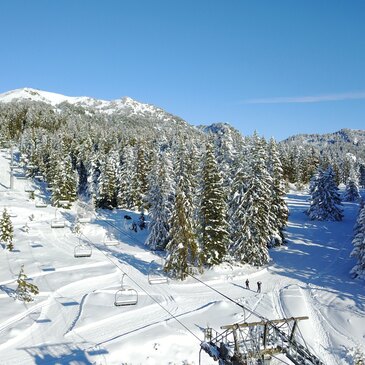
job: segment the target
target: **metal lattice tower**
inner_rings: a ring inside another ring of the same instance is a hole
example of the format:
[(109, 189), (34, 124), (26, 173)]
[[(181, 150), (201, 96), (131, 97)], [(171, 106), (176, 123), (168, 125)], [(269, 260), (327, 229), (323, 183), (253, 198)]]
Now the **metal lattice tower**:
[(262, 320), (258, 322), (244, 323), (222, 326), (223, 332), (219, 333), (210, 328), (205, 329), (205, 340), (201, 344), (201, 348), (222, 365), (269, 365), (273, 355), (282, 353), (296, 365), (325, 365), (304, 346), (295, 339), (298, 334), (297, 328), (299, 321), (308, 319), (308, 317), (293, 317), (274, 320)]

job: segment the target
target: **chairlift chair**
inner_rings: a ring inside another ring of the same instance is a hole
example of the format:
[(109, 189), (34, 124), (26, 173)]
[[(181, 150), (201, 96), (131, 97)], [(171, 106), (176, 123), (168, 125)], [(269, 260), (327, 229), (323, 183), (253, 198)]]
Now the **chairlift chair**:
[(91, 221), (91, 217), (88, 216), (84, 214), (80, 214), (78, 217), (78, 222), (81, 223), (90, 223)]
[(53, 188), (51, 187), (46, 187), (46, 191), (48, 191), (52, 192), (53, 190)]
[(35, 207), (38, 208), (46, 208), (47, 206), (48, 205), (44, 202), (42, 201), (38, 201), (35, 203)]
[(153, 285), (154, 284), (161, 284), (168, 283), (168, 278), (165, 274), (163, 270), (163, 260), (156, 261), (158, 260), (152, 260), (149, 266), (148, 275), (148, 280), (149, 284)]
[(114, 239), (109, 238), (108, 235), (105, 235), (104, 240), (104, 245), (107, 246), (115, 246), (119, 245), (119, 241)]
[(74, 257), (77, 258), (90, 257), (92, 254), (92, 248), (90, 245), (82, 243), (80, 243), (74, 247)]
[(83, 217), (82, 216), (78, 218), (79, 223), (89, 223), (91, 222), (91, 218), (89, 217), (85, 217), (87, 216)]
[(70, 201), (68, 200), (59, 200), (58, 203), (60, 206), (64, 207), (69, 205), (70, 203)]
[(124, 273), (122, 279), (121, 283), (121, 287), (120, 289), (116, 291), (115, 296), (114, 305), (117, 306), (125, 306), (136, 305), (138, 302), (138, 293), (136, 290), (129, 286), (125, 286), (123, 282), (124, 280), (125, 275)]
[(64, 228), (65, 226), (65, 221), (61, 219), (56, 219), (52, 220), (51, 224), (51, 228)]
[(55, 217), (51, 222), (51, 228), (64, 228), (65, 226), (65, 220), (61, 218), (57, 218), (57, 210), (58, 212), (57, 208), (55, 212)]
[(7, 210), (9, 217), (13, 218), (18, 216), (17, 215), (17, 214), (10, 209), (7, 209)]
[(35, 189), (30, 185), (26, 185), (24, 189), (24, 191), (30, 193), (34, 193), (35, 191)]
[(43, 181), (44, 177), (43, 179), (43, 175), (35, 175), (34, 178), (38, 180)]

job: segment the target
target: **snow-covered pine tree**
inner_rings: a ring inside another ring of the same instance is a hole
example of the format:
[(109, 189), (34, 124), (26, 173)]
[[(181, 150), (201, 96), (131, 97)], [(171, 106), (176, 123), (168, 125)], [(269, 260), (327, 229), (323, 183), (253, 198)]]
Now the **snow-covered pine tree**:
[(119, 178), (118, 206), (121, 208), (133, 209), (136, 204), (135, 199), (134, 186), (133, 181), (137, 181), (136, 174), (136, 152), (134, 147), (130, 145), (126, 145), (123, 149), (122, 156), (122, 161)]
[(179, 155), (179, 179), (177, 184), (175, 204), (170, 223), (170, 240), (166, 247), (167, 255), (165, 263), (164, 270), (173, 276), (181, 280), (185, 279), (192, 267), (200, 267), (199, 256), (199, 249), (196, 240), (192, 218), (195, 209), (192, 202), (192, 192), (190, 171), (184, 165), (184, 155)]
[(88, 178), (87, 169), (83, 160), (79, 159), (77, 164), (78, 180), (78, 189), (77, 193), (79, 196), (90, 197), (90, 193), (88, 183)]
[(88, 183), (88, 188), (91, 194), (92, 200), (95, 206), (95, 204), (98, 193), (98, 187), (99, 177), (101, 173), (101, 163), (99, 153), (92, 153), (89, 158), (88, 169), (87, 173), (88, 179), (87, 177)]
[(359, 187), (357, 181), (356, 182), (357, 179), (352, 176), (350, 176), (347, 181), (346, 188), (343, 198), (344, 201), (349, 202), (355, 202), (360, 200), (361, 198), (360, 192), (359, 191)]
[(211, 266), (220, 264), (223, 260), (227, 252), (229, 239), (228, 232), (227, 214), (228, 212), (226, 200), (226, 195), (223, 188), (223, 182), (214, 153), (212, 144), (208, 142), (206, 145), (206, 151), (203, 164), (201, 195), (199, 218), (200, 224), (199, 224), (201, 251), (201, 260), (204, 265)]
[(270, 221), (271, 233), (270, 246), (283, 244), (284, 238), (283, 230), (287, 223), (289, 211), (286, 203), (284, 199), (285, 193), (284, 186), (283, 171), (276, 142), (273, 138), (271, 138), (268, 145), (268, 169), (272, 179), (271, 188), (270, 215)]
[(132, 175), (130, 180), (132, 191), (131, 190), (132, 196), (132, 200), (133, 204), (132, 208), (141, 210), (143, 206), (144, 200), (146, 194), (148, 189), (147, 178), (147, 172), (146, 159), (145, 148), (146, 148), (144, 143), (140, 142), (137, 146), (136, 149), (135, 170), (135, 174)]
[(350, 273), (353, 277), (359, 277), (365, 280), (365, 207), (362, 203), (362, 207), (360, 210), (354, 229), (354, 237), (352, 242), (354, 247), (350, 255), (352, 257), (356, 259), (357, 261), (355, 265), (352, 269)]
[(0, 224), (1, 234), (0, 239), (5, 245), (7, 249), (11, 251), (14, 249), (13, 240), (13, 235), (14, 237), (13, 230), (13, 225), (11, 221), (9, 213), (8, 213), (6, 208), (4, 208), (1, 219), (0, 220)]
[(24, 265), (22, 265), (20, 271), (18, 275), (17, 282), (18, 286), (16, 290), (16, 294), (18, 299), (25, 302), (29, 302), (33, 301), (33, 299), (32, 295), (36, 295), (39, 294), (39, 290), (37, 286), (34, 284), (28, 282), (27, 280), (27, 276), (24, 272)]
[(361, 164), (359, 168), (359, 183), (362, 188), (365, 188), (365, 165), (363, 164)]
[[(76, 200), (77, 182), (76, 175), (72, 168), (72, 162), (70, 156), (60, 153), (53, 156), (52, 160), (53, 180), (51, 181), (52, 189), (52, 205), (59, 207), (70, 207), (71, 203)], [(70, 203), (67, 205), (59, 203), (63, 201), (67, 201)]]
[(310, 151), (303, 155), (303, 161), (301, 162), (302, 170), (301, 176), (302, 180), (301, 182), (304, 184), (308, 184), (309, 183), (312, 176), (314, 175), (318, 168), (319, 164), (319, 158), (318, 153), (314, 147), (311, 147)]
[(230, 218), (231, 240), (230, 251), (231, 255), (241, 262), (256, 265), (261, 265), (266, 264), (269, 260), (268, 248), (267, 246), (270, 239), (271, 232), (270, 227), (270, 212), (271, 190), (272, 180), (266, 168), (267, 160), (263, 140), (255, 133), (252, 139), (252, 145), (248, 163), (245, 169), (244, 165), (238, 172), (233, 182), (230, 203)]
[(149, 176), (149, 190), (147, 196), (147, 200), (149, 207), (149, 225), (150, 233), (145, 244), (154, 250), (164, 250), (169, 240), (169, 236), (171, 213), (173, 205), (173, 196), (174, 192), (172, 170), (171, 165), (171, 161), (167, 152), (162, 152), (159, 156), (152, 169)]
[(343, 215), (343, 211), (340, 206), (341, 205), (341, 201), (337, 186), (335, 182), (335, 176), (331, 166), (324, 172), (320, 167), (317, 172), (317, 173), (311, 181), (310, 189), (311, 197), (310, 206), (306, 213), (310, 218), (312, 220), (342, 221)]
[(97, 195), (95, 200), (95, 204), (97, 208), (113, 209), (113, 208), (117, 207), (118, 185), (118, 179), (119, 157), (118, 153), (115, 151), (111, 151), (106, 158), (105, 162), (101, 166), (100, 173), (98, 181), (98, 190)]

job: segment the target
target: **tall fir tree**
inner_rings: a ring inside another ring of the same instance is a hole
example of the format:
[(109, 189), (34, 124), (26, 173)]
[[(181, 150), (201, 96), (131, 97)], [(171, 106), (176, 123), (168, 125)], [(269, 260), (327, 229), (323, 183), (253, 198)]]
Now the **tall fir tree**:
[(359, 169), (359, 183), (362, 188), (365, 189), (365, 166), (364, 164), (360, 164)]
[(284, 237), (283, 230), (287, 224), (289, 211), (286, 203), (284, 199), (285, 193), (284, 186), (283, 171), (276, 142), (273, 138), (269, 140), (268, 149), (268, 169), (272, 179), (271, 184), (271, 200), (269, 204), (270, 208), (270, 223), (271, 233), (270, 246), (279, 245), (284, 242)]
[(357, 261), (355, 265), (350, 272), (353, 277), (357, 277), (365, 279), (365, 207), (363, 203), (361, 209), (360, 209), (356, 224), (354, 228), (354, 237), (352, 242), (354, 247), (351, 253), (351, 257), (355, 258)]
[(7, 249), (11, 251), (14, 249), (13, 240), (14, 233), (13, 225), (11, 221), (10, 216), (6, 208), (4, 208), (0, 222), (0, 226), (1, 232), (0, 240), (4, 243)]
[[(72, 162), (69, 155), (62, 156), (64, 154), (60, 153), (53, 156), (52, 165), (52, 179), (51, 183), (52, 187), (52, 205), (59, 207), (70, 207), (71, 203), (76, 200), (77, 192), (77, 178), (75, 173), (72, 168)], [(69, 203), (67, 204), (61, 204), (62, 201)]]
[(170, 166), (171, 162), (166, 152), (160, 154), (151, 171), (149, 177), (149, 190), (147, 196), (147, 200), (149, 207), (149, 222), (150, 233), (145, 244), (154, 250), (164, 250), (169, 240), (169, 235), (171, 214), (173, 206), (173, 201), (172, 194), (174, 189), (173, 186), (172, 172)]
[(131, 177), (132, 192), (132, 196), (133, 208), (136, 209), (141, 210), (144, 205), (144, 201), (147, 191), (148, 187), (147, 178), (147, 171), (146, 160), (145, 147), (144, 143), (140, 142), (136, 147), (135, 172)]
[(119, 156), (117, 152), (113, 151), (108, 154), (104, 163), (101, 167), (101, 171), (99, 176), (98, 187), (98, 193), (96, 199), (96, 207), (101, 208), (111, 209), (116, 208), (118, 204), (117, 200), (118, 194), (118, 178), (119, 160)]
[(243, 170), (239, 171), (233, 183), (233, 188), (231, 196), (230, 209), (231, 243), (230, 249), (231, 255), (235, 257), (238, 261), (255, 265), (261, 265), (266, 264), (269, 260), (268, 248), (267, 246), (271, 236), (270, 225), (270, 210), (271, 190), (272, 180), (266, 168), (267, 160), (264, 144), (261, 138), (255, 133), (252, 140), (251, 154), (249, 160), (246, 171)]
[(359, 193), (359, 188), (358, 184), (356, 180), (357, 179), (352, 176), (350, 176), (347, 181), (345, 192), (343, 198), (344, 201), (349, 202), (356, 202), (360, 200), (361, 198), (360, 191)]
[(137, 194), (134, 190), (138, 188), (136, 173), (136, 152), (134, 146), (128, 145), (124, 147), (122, 154), (122, 162), (120, 171), (119, 182), (118, 204), (120, 208), (134, 209), (137, 204), (136, 199)]
[(185, 279), (189, 271), (196, 267), (200, 267), (199, 254), (200, 254), (194, 230), (193, 213), (195, 209), (193, 205), (192, 195), (191, 176), (190, 171), (184, 165), (186, 155), (180, 155), (179, 168), (179, 178), (176, 190), (176, 196), (174, 210), (171, 217), (170, 226), (170, 239), (166, 247), (167, 255), (165, 263), (164, 270), (173, 276), (181, 280)]
[(223, 260), (227, 252), (229, 236), (228, 237), (227, 206), (223, 186), (223, 182), (214, 153), (212, 144), (207, 142), (203, 166), (201, 199), (199, 216), (200, 220), (200, 226), (201, 256), (202, 263), (208, 266), (220, 264)]
[(335, 182), (335, 175), (330, 165), (326, 171), (324, 171), (320, 168), (315, 176), (312, 178), (310, 187), (311, 199), (310, 206), (307, 213), (311, 220), (341, 221), (343, 217), (343, 211), (341, 207), (341, 201), (337, 186)]

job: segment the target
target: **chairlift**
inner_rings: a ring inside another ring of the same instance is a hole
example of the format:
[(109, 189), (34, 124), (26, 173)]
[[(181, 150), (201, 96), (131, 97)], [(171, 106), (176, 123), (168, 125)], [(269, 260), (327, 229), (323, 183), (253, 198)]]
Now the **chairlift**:
[(32, 186), (28, 184), (28, 185), (25, 186), (24, 191), (30, 193), (34, 193), (35, 191), (35, 190)]
[(35, 165), (33, 164), (29, 164), (25, 167), (27, 167), (27, 169), (34, 169), (35, 167)]
[(56, 219), (52, 220), (51, 224), (51, 228), (64, 228), (65, 226), (65, 221), (61, 219)]
[(57, 215), (57, 210), (58, 212), (57, 208), (55, 212), (55, 217), (51, 222), (51, 228), (64, 228), (65, 226), (65, 220), (61, 218), (58, 218)]
[(38, 180), (43, 181), (44, 177), (43, 179), (43, 175), (35, 175), (34, 178)]
[(138, 302), (138, 293), (136, 290), (129, 286), (124, 285), (123, 281), (124, 281), (125, 274), (124, 273), (121, 282), (121, 287), (120, 289), (116, 291), (115, 296), (114, 305), (117, 306), (125, 306), (136, 305)]
[(86, 216), (79, 216), (78, 218), (78, 222), (81, 223), (89, 223), (91, 222), (91, 218)]
[(162, 259), (160, 260), (154, 260), (150, 262), (148, 273), (148, 280), (149, 284), (161, 284), (168, 283), (168, 279), (163, 270), (164, 265), (164, 261)]
[(10, 209), (7, 209), (7, 214), (8, 212), (9, 217), (13, 218), (17, 217), (17, 214)]
[(35, 207), (38, 208), (46, 208), (47, 206), (47, 204), (43, 201), (38, 201), (35, 203)]
[(109, 235), (108, 237), (107, 233), (104, 238), (104, 245), (107, 246), (115, 246), (119, 245), (119, 241), (115, 239), (111, 239)]
[(53, 188), (51, 187), (46, 187), (46, 191), (52, 192), (53, 190)]
[(63, 207), (67, 206), (71, 203), (70, 202), (69, 200), (58, 200), (58, 205), (62, 206)]
[(92, 254), (92, 247), (88, 244), (86, 244), (82, 242), (80, 243), (79, 241), (79, 244), (75, 246), (74, 251), (74, 257), (77, 258), (90, 257)]

